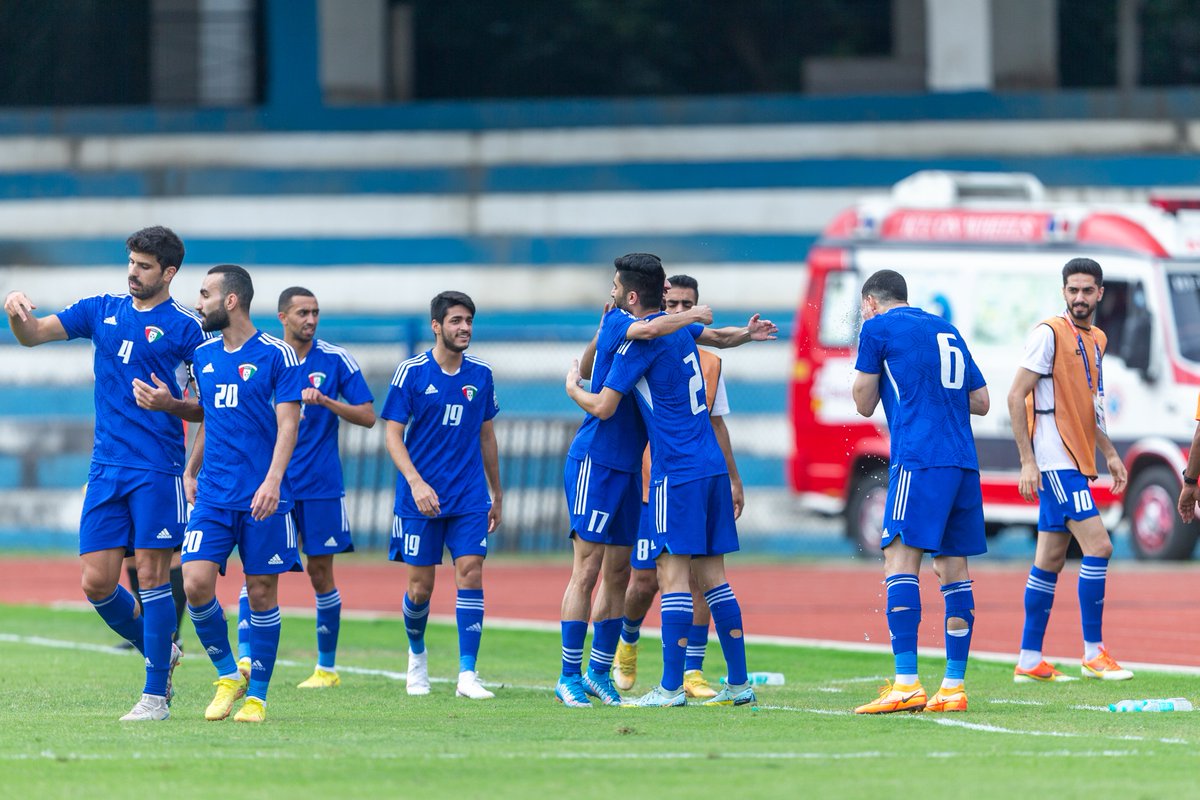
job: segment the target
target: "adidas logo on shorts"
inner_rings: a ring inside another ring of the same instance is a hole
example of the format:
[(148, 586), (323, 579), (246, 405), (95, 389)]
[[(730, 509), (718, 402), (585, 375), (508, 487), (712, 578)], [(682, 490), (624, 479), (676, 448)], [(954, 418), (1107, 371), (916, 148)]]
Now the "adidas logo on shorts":
[(480, 623), (476, 622), (466, 628), (466, 632), (481, 633), (482, 631), (482, 627)]
[(169, 539), (173, 538), (171, 534), (168, 529), (164, 528), (157, 534), (156, 539)]
[(206, 649), (206, 653), (210, 655), (217, 655), (222, 652), (220, 648), (216, 646), (210, 646)]
[(335, 537), (331, 536), (324, 542), (324, 546), (328, 547), (332, 547), (337, 546), (337, 541)]
[(268, 561), (268, 565), (282, 565), (283, 562), (281, 558), (278, 554), (274, 554)]
[(479, 546), (482, 547), (486, 547), (487, 545), (487, 538), (485, 537), (480, 541)]

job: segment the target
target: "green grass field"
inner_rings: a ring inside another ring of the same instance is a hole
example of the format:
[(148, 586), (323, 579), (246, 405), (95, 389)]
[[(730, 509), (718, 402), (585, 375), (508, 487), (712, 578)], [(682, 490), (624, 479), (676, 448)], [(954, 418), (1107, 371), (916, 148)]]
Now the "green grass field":
[[(760, 689), (758, 708), (565, 709), (553, 701), (551, 689), (559, 667), (559, 639), (552, 633), (492, 627), (486, 631), (480, 672), (486, 683), (502, 683), (493, 702), (456, 699), (449, 679), (457, 672), (456, 635), (448, 625), (430, 625), (430, 674), (443, 678), (428, 698), (409, 698), (399, 677), (404, 668), (402, 623), (392, 620), (343, 622), (339, 657), (344, 683), (338, 690), (306, 692), (292, 688), (311, 672), (314, 637), (311, 619), (286, 618), (265, 726), (203, 721), (214, 675), (185, 619), (187, 656), (176, 672), (177, 696), (170, 721), (152, 724), (116, 722), (139, 696), (142, 670), (139, 658), (106, 650), (114, 637), (92, 612), (0, 606), (0, 648), (5, 678), (0, 714), (0, 783), (5, 797), (135, 797), (163, 791), (168, 798), (257, 797), (583, 798), (590, 797), (929, 797), (1084, 797), (1147, 798), (1200, 796), (1200, 714), (1112, 714), (1103, 705), (1124, 697), (1198, 696), (1196, 677), (1144, 673), (1128, 684), (1013, 685), (1010, 665), (973, 663), (967, 676), (972, 708), (966, 714), (856, 717), (848, 710), (873, 696), (892, 663), (887, 655), (765, 645), (750, 646), (751, 669), (785, 672), (788, 685)], [(659, 661), (655, 640), (645, 640), (638, 690), (656, 680)], [(927, 687), (940, 681), (941, 663), (923, 659), (921, 669)], [(715, 643), (706, 666), (710, 675), (722, 674)]]

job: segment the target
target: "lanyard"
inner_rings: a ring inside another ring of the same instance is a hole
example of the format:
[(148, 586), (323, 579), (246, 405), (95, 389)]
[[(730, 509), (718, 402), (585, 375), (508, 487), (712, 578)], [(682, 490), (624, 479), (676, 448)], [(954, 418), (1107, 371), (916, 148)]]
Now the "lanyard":
[(1093, 392), (1093, 385), (1089, 360), (1085, 353), (1080, 331), (1071, 318), (1068, 312), (1064, 312), (1063, 316), (1069, 324), (1076, 335), (1078, 347), (1082, 358), (1089, 391), (1104, 396), (1103, 377), (1101, 363), (1101, 352), (1093, 337), (1093, 342), (1095, 349), (1097, 373), (1097, 392)]

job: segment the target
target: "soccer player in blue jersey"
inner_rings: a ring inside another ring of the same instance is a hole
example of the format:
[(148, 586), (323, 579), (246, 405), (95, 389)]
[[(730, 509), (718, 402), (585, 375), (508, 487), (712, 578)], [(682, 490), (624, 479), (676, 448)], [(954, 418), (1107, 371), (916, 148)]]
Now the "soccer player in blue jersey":
[(381, 415), (387, 421), (386, 444), (398, 472), (389, 559), (407, 564), (408, 580), (403, 609), (409, 645), (407, 676), (408, 695), (427, 695), (430, 689), (424, 637), (437, 564), (442, 562), (443, 548), (450, 551), (455, 571), (460, 662), (456, 696), (488, 700), (495, 695), (480, 683), (476, 668), (484, 615), (482, 572), (489, 536), (500, 525), (502, 501), (497, 444), (492, 422), (498, 409), (491, 368), (486, 362), (464, 353), (471, 343), (475, 306), (470, 297), (460, 292), (446, 290), (431, 300), (431, 326), (436, 342), (431, 349), (400, 363), (394, 375)]
[[(974, 620), (974, 599), (966, 558), (986, 552), (978, 462), (969, 416), (987, 414), (990, 402), (985, 382), (959, 332), (942, 318), (910, 306), (904, 277), (891, 269), (873, 273), (862, 286), (862, 324), (852, 393), (859, 413), (870, 418), (882, 401), (891, 437), (888, 490), (882, 536), (887, 593), (887, 617), (897, 674), (876, 699), (855, 709), (856, 714), (875, 714), (908, 711), (955, 712), (968, 709), (964, 680)], [(939, 690), (929, 699), (917, 675), (917, 642), (921, 611), (918, 572), (925, 552), (931, 553), (945, 603), (946, 674)]]
[[(183, 399), (186, 371), (180, 369), (205, 339), (198, 316), (170, 298), (170, 285), (184, 258), (184, 245), (170, 229), (155, 225), (128, 237), (128, 294), (85, 297), (57, 314), (39, 318), (31, 312), (37, 307), (22, 291), (9, 292), (4, 303), (10, 326), (19, 343), (28, 347), (59, 340), (86, 338), (93, 342), (95, 383), (95, 441), (80, 526), (80, 551), (83, 591), (105, 622), (144, 655), (146, 676), (142, 697), (121, 720), (163, 720), (169, 717), (171, 673), (181, 653), (171, 640), (176, 626), (169, 579), (172, 551), (182, 540), (187, 517), (182, 481), (185, 446), (181, 419), (199, 420), (201, 412), (196, 403)], [(119, 584), (123, 560), (129, 550), (134, 554), (140, 582), (141, 614), (132, 594)], [(144, 392), (145, 407), (139, 404), (138, 392)]]
[[(333, 575), (334, 555), (354, 551), (345, 503), (342, 469), (338, 448), (339, 419), (371, 429), (375, 425), (374, 399), (356, 361), (347, 350), (316, 337), (320, 311), (316, 296), (304, 287), (289, 287), (280, 294), (277, 314), (284, 329), (284, 341), (296, 351), (304, 377), (300, 423), (296, 446), (286, 473), (293, 489), (293, 515), (316, 600), (317, 663), (313, 675), (300, 683), (298, 688), (329, 688), (341, 685), (335, 662), (342, 603)], [(239, 602), (238, 648), (240, 669), (247, 672), (251, 663), (249, 636), (250, 605), (244, 589)]]
[[(185, 470), (185, 487), (194, 507), (185, 534), (182, 558), (188, 609), (199, 639), (217, 670), (216, 694), (204, 714), (209, 721), (227, 718), (235, 701), (244, 694), (247, 700), (234, 718), (238, 722), (264, 722), (267, 692), (278, 650), (280, 622), (277, 594), (279, 573), (300, 570), (296, 531), (291, 517), (292, 493), (286, 470), (296, 444), (304, 376), (295, 352), (286, 342), (257, 330), (248, 316), (254, 289), (250, 275), (239, 265), (219, 265), (211, 269), (202, 283), (197, 308), (206, 331), (220, 331), (222, 335), (196, 349), (192, 370), (205, 418)], [(251, 671), (248, 678), (239, 671), (230, 645), (224, 612), (215, 596), (216, 581), (236, 545), (243, 565), (250, 608)]]

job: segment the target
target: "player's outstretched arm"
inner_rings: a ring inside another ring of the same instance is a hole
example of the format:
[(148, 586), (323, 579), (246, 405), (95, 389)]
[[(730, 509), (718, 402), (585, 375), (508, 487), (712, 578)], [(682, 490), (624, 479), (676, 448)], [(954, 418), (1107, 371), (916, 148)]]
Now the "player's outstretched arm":
[(303, 389), (301, 401), (304, 405), (317, 405), (326, 408), (339, 417), (353, 424), (372, 429), (376, 421), (376, 416), (373, 403), (368, 401), (360, 404), (350, 404), (324, 394), (319, 389), (312, 387)]
[(492, 419), (482, 423), (480, 433), (480, 446), (485, 475), (491, 492), (492, 504), (488, 514), (488, 534), (494, 532), (501, 522), (502, 512), (503, 491), (501, 486), (498, 453), (498, 447)]
[(866, 418), (874, 414), (880, 400), (879, 380), (881, 376), (877, 373), (869, 373), (856, 371), (855, 378), (852, 389), (852, 394), (858, 413)]
[(23, 346), (31, 347), (51, 341), (67, 340), (68, 336), (57, 315), (39, 318), (32, 313), (36, 307), (22, 291), (12, 291), (6, 296), (5, 307), (10, 328), (18, 342)]
[(1113, 480), (1113, 492), (1120, 495), (1126, 487), (1128, 474), (1123, 461), (1108, 437), (1106, 432), (1097, 428), (1096, 435), (1097, 446), (1105, 457), (1108, 470)]
[(735, 519), (740, 518), (744, 505), (744, 487), (736, 463), (727, 426), (723, 416), (710, 416), (710, 421), (716, 438), (724, 456), (730, 480)]
[(300, 404), (296, 401), (276, 403), (275, 410), (277, 421), (277, 435), (270, 465), (267, 474), (253, 496), (250, 509), (253, 518), (258, 521), (266, 519), (276, 512), (280, 499), (280, 486), (295, 447), (300, 417)]
[(600, 393), (589, 392), (582, 387), (579, 369), (579, 362), (575, 360), (567, 374), (565, 387), (568, 395), (586, 412), (602, 420), (606, 420), (612, 416), (619, 404), (622, 395), (609, 387), (604, 387)]
[(696, 340), (698, 344), (715, 347), (722, 349), (739, 346), (752, 341), (760, 341), (773, 340), (777, 338), (778, 328), (772, 321), (761, 319), (760, 314), (755, 314), (750, 317), (746, 326), (740, 327), (707, 328)]
[(404, 441), (405, 425), (391, 420), (386, 421), (385, 444), (395, 466), (408, 483), (413, 495), (414, 502), (420, 512), (428, 517), (436, 517), (440, 512), (440, 501), (435, 491), (421, 476), (414, 464)]
[(139, 407), (148, 410), (163, 411), (190, 422), (199, 422), (203, 420), (203, 410), (197, 399), (193, 397), (177, 399), (171, 394), (169, 386), (152, 372), (150, 376), (153, 385), (136, 378), (132, 381), (132, 389), (135, 401)]
[(642, 320), (630, 325), (626, 332), (626, 339), (635, 340), (647, 340), (663, 336), (692, 324), (710, 325), (712, 321), (712, 312), (710, 307), (706, 305), (696, 305), (687, 311), (676, 314), (661, 315), (649, 320)]
[(197, 482), (199, 472), (202, 466), (206, 439), (204, 426), (202, 422), (197, 431), (192, 450), (186, 463), (183, 478), (185, 497), (188, 503), (195, 504), (196, 500)]
[(1019, 366), (1007, 397), (1007, 403), (1013, 436), (1018, 450), (1021, 466), (1018, 489), (1022, 497), (1029, 502), (1038, 502), (1037, 490), (1041, 487), (1041, 475), (1036, 462), (1026, 416), (1026, 398), (1033, 390), (1041, 376), (1030, 370)]
[(984, 386), (969, 392), (969, 413), (973, 415), (984, 416), (990, 411), (990, 396), (986, 386)]

